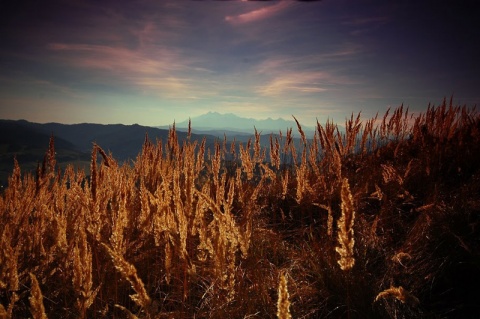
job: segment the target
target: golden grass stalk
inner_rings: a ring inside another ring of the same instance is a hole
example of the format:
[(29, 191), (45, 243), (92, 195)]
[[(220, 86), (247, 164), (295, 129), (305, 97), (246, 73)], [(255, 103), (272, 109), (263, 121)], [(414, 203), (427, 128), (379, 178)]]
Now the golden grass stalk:
[(92, 273), (92, 253), (87, 240), (87, 236), (84, 227), (80, 227), (77, 241), (73, 249), (73, 280), (72, 278), (73, 285), (77, 294), (76, 306), (81, 315), (82, 319), (86, 317), (86, 312), (93, 302), (99, 290), (100, 286), (96, 289), (92, 290), (93, 286)]
[(300, 124), (296, 118), (292, 115), (292, 116), (294, 119), (297, 125), (298, 130), (301, 136), (302, 141), (305, 147), (307, 145), (307, 141), (306, 136)]
[(254, 162), (252, 160), (250, 156), (250, 151), (251, 139), (247, 144), (246, 148), (244, 148), (242, 144), (239, 144), (240, 159), (241, 159), (243, 171), (245, 172), (247, 176), (247, 180), (249, 180), (253, 179)]
[(92, 198), (94, 202), (96, 201), (97, 193), (97, 147), (95, 143), (92, 150), (91, 158), (90, 171), (90, 186)]
[(283, 175), (281, 179), (282, 183), (282, 199), (285, 199), (287, 195), (288, 191), (289, 177), (289, 172), (288, 170), (284, 170)]
[(345, 133), (346, 131), (345, 142), (345, 149), (344, 154), (347, 153), (353, 152), (355, 151), (355, 147), (357, 143), (357, 137), (361, 128), (361, 124), (360, 117), (361, 113), (358, 113), (358, 114), (355, 120), (354, 121), (353, 114), (352, 112), (350, 120), (346, 121), (345, 126), (346, 128)]
[(117, 270), (125, 279), (129, 281), (136, 294), (130, 296), (133, 301), (139, 306), (143, 308), (146, 312), (148, 316), (150, 311), (150, 306), (152, 302), (148, 294), (142, 281), (138, 276), (136, 268), (131, 264), (125, 260), (122, 256), (118, 254), (107, 246), (106, 244), (102, 243), (102, 245), (111, 257), (113, 261), (114, 265)]
[(354, 250), (353, 252), (354, 244), (354, 232), (353, 228), (355, 216), (353, 198), (350, 189), (348, 179), (344, 178), (342, 182), (341, 191), (341, 207), (342, 215), (338, 222), (338, 241), (340, 246), (335, 247), (340, 256), (338, 263), (341, 269), (345, 271), (349, 270), (355, 265)]
[(260, 141), (260, 137), (261, 133), (257, 131), (256, 127), (254, 127), (255, 142), (254, 145), (254, 160), (255, 162), (259, 162), (261, 160), (259, 160), (261, 156), (260, 155), (261, 148)]
[(277, 318), (282, 319), (291, 319), (292, 317), (290, 313), (290, 302), (289, 298), (288, 285), (287, 287), (288, 282), (287, 278), (283, 272), (280, 277), (280, 279), (278, 289), (277, 312)]
[(49, 141), (49, 148), (47, 153), (46, 156), (49, 172), (49, 174), (54, 174), (55, 172), (55, 168), (56, 164), (55, 155), (54, 138), (52, 134)]
[(8, 287), (8, 291), (18, 291), (19, 287), (18, 262), (18, 253), (12, 246), (11, 240), (12, 236), (11, 232), (9, 227), (6, 227), (0, 239), (0, 289), (4, 289)]
[(30, 305), (30, 310), (32, 315), (34, 319), (43, 319), (47, 318), (47, 317), (43, 303), (43, 297), (38, 281), (33, 273), (29, 273), (31, 281), (31, 296), (29, 297)]
[(403, 303), (411, 305), (417, 305), (420, 303), (419, 299), (412, 294), (406, 290), (401, 286), (397, 287), (392, 287), (381, 292), (376, 296), (375, 301), (375, 302), (382, 298), (386, 298), (387, 297), (392, 296)]

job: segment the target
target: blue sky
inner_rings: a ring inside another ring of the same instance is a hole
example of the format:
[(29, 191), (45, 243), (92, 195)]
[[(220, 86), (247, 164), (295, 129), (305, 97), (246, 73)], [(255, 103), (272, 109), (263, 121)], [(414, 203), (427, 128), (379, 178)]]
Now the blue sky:
[(404, 103), (413, 112), (423, 112), (429, 103), (437, 104), (454, 94), (454, 103), (470, 105), (480, 104), (480, 28), (478, 7), (474, 1), (396, 1), (374, 0), (330, 0), (306, 2), (292, 1), (121, 1), (48, 0), (44, 1), (20, 1), (0, 5), (0, 119), (24, 119), (37, 122), (80, 123), (84, 122), (164, 125), (178, 122), (212, 111), (260, 119), (269, 117), (290, 119), (293, 114), (304, 125), (313, 126), (317, 118), (322, 123), (328, 118), (340, 123), (352, 113), (362, 112), (364, 120)]

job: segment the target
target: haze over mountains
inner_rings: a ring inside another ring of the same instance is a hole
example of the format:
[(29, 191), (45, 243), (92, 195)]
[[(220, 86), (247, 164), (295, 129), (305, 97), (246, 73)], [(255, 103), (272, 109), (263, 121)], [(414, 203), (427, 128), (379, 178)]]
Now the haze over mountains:
[[(284, 134), (288, 128), (296, 129), (297, 126), (294, 120), (286, 120), (281, 118), (275, 119), (269, 118), (261, 120), (240, 117), (232, 113), (221, 114), (217, 112), (208, 112), (208, 113), (195, 117), (191, 118), (192, 131), (196, 133), (204, 133), (217, 136), (225, 134), (229, 137), (240, 135), (239, 133), (250, 135), (253, 133), (255, 128), (263, 134), (268, 134), (272, 133), (277, 134), (281, 130)], [(190, 121), (186, 120), (175, 124), (177, 129), (182, 130), (187, 130), (189, 122)], [(307, 135), (313, 135), (314, 128), (310, 128), (300, 123)], [(169, 128), (166, 126), (159, 126), (159, 128)]]

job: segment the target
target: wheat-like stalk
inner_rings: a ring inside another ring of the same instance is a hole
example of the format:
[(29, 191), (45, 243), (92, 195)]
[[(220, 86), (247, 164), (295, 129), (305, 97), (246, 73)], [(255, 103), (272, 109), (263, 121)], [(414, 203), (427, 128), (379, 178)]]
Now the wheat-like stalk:
[(118, 254), (108, 247), (106, 244), (102, 243), (102, 245), (111, 257), (113, 261), (114, 265), (117, 270), (125, 279), (129, 281), (132, 287), (136, 293), (135, 295), (129, 295), (134, 302), (145, 310), (148, 316), (150, 316), (150, 306), (152, 302), (146, 290), (142, 280), (138, 276), (136, 268), (131, 264), (125, 260), (122, 256)]
[(29, 297), (30, 305), (30, 310), (32, 315), (34, 319), (46, 319), (47, 317), (43, 303), (43, 296), (37, 279), (34, 274), (30, 273), (29, 273), (31, 281), (31, 296)]
[(17, 291), (19, 288), (18, 259), (18, 253), (12, 246), (11, 240), (12, 236), (11, 232), (9, 227), (6, 227), (0, 239), (0, 289), (8, 288), (8, 290), (13, 291)]
[(338, 241), (340, 245), (336, 247), (336, 251), (340, 254), (340, 258), (338, 261), (341, 269), (345, 271), (350, 269), (354, 266), (355, 262), (354, 254), (353, 250), (354, 246), (354, 232), (353, 228), (355, 216), (353, 198), (350, 189), (348, 179), (344, 178), (342, 182), (341, 191), (341, 210), (342, 212), (341, 217), (338, 222)]
[(99, 290), (100, 286), (93, 290), (92, 267), (92, 254), (91, 249), (87, 241), (87, 236), (83, 225), (79, 230), (77, 240), (73, 249), (73, 280), (72, 278), (73, 285), (77, 294), (77, 299), (76, 304), (77, 308), (80, 313), (82, 318), (86, 318), (86, 312), (93, 302)]
[(288, 281), (286, 275), (282, 272), (281, 276), (280, 274), (280, 279), (278, 288), (277, 311), (277, 318), (280, 319), (291, 319), (292, 317), (290, 313), (290, 304), (288, 288)]
[(276, 138), (275, 136), (275, 145), (273, 141), (273, 136), (271, 133), (270, 138), (270, 160), (273, 166), (275, 166), (277, 170), (280, 168), (280, 160), (279, 147), (280, 147), (277, 136)]

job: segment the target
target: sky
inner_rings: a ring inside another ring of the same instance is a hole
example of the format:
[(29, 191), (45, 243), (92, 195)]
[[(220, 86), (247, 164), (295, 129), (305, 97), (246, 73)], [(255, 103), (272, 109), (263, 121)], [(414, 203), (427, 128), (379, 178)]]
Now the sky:
[(279, 117), (291, 120), (293, 114), (303, 125), (312, 126), (328, 119), (341, 123), (353, 113), (362, 112), (362, 118), (367, 119), (403, 104), (415, 113), (425, 111), (429, 103), (437, 105), (453, 96), (455, 104), (472, 106), (480, 103), (480, 14), (476, 1), (445, 1), (334, 0), (312, 1), (232, 1), (142, 0), (132, 1), (56, 0), (26, 1), (1, 1), (0, 10), (0, 119), (24, 119), (37, 122), (124, 124), (167, 125), (210, 112), (233, 113), (242, 117), (261, 119)]

